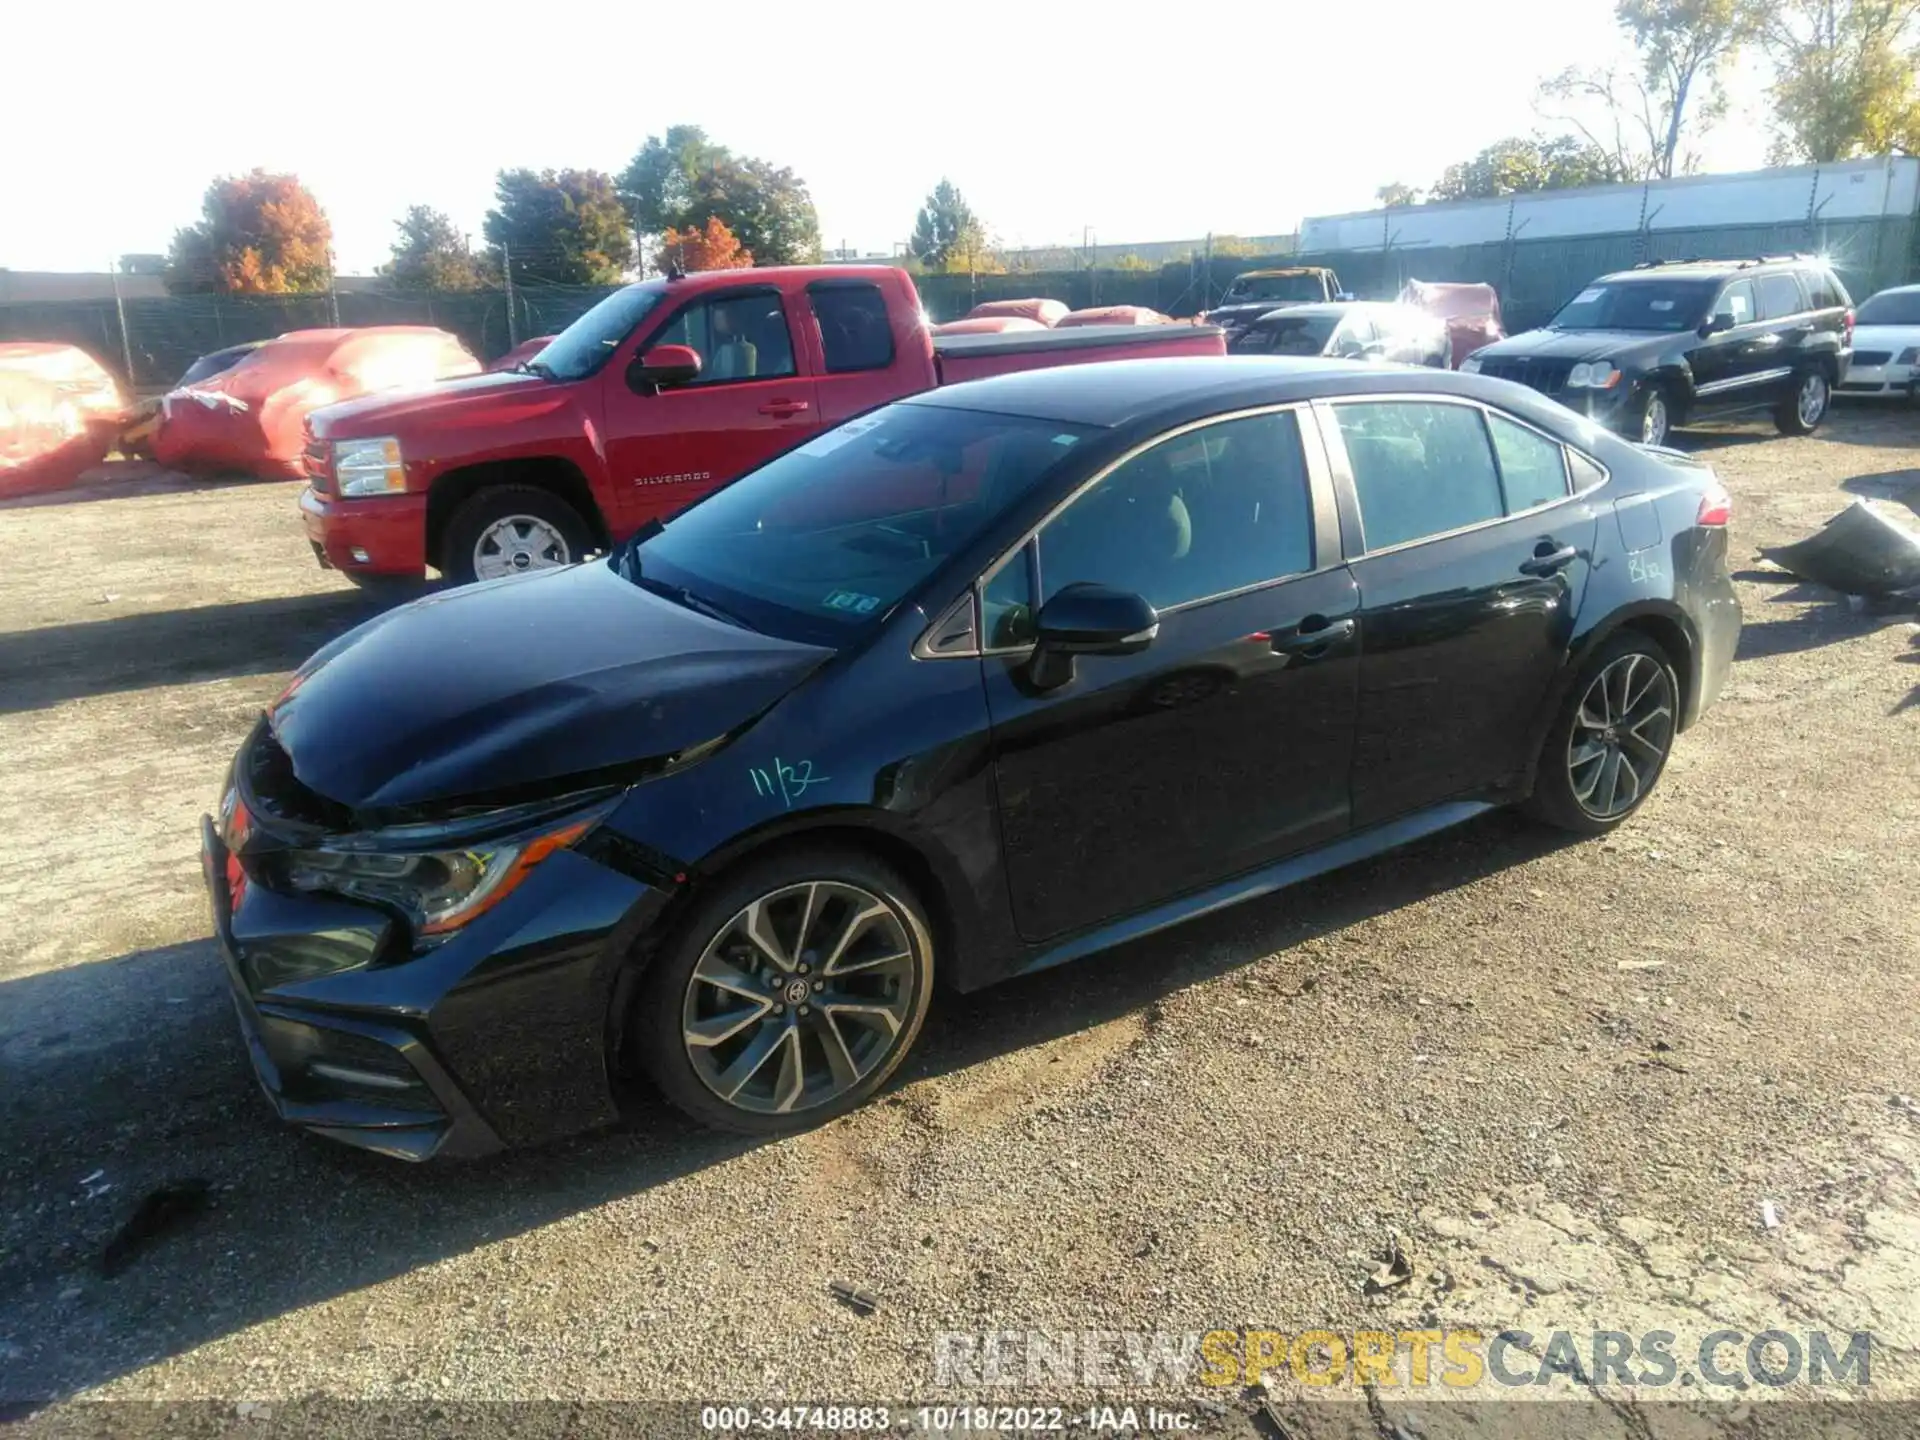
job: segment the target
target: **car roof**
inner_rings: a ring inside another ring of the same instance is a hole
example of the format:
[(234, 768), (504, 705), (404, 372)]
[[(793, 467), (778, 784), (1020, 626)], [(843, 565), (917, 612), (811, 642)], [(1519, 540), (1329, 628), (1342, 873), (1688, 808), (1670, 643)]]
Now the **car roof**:
[(1324, 302), (1299, 303), (1277, 307), (1267, 315), (1259, 317), (1263, 321), (1269, 318), (1301, 316), (1338, 316), (1358, 308), (1378, 308), (1378, 302), (1349, 301), (1345, 302)]
[(1277, 278), (1308, 274), (1326, 275), (1332, 272), (1327, 267), (1313, 266), (1287, 267), (1259, 269), (1241, 272), (1234, 279), (1257, 278)]
[(1390, 367), (1312, 357), (1228, 356), (1143, 359), (1064, 365), (1016, 372), (926, 391), (901, 403), (992, 412), (1103, 428), (1160, 420), (1173, 424), (1188, 416), (1264, 404), (1282, 404), (1321, 396), (1418, 391), (1468, 395), (1516, 408), (1509, 390), (1476, 376), (1419, 367)]

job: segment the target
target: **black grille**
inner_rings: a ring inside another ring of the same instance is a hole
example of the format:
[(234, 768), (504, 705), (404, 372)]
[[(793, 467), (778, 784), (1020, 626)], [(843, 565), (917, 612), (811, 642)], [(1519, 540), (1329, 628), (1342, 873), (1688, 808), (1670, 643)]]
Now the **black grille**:
[(1871, 367), (1885, 365), (1891, 358), (1891, 352), (1865, 351), (1855, 351), (1852, 356), (1852, 361), (1854, 365)]
[(1489, 357), (1482, 361), (1481, 374), (1522, 384), (1548, 394), (1558, 394), (1566, 388), (1566, 382), (1575, 362), (1556, 358), (1516, 357)]

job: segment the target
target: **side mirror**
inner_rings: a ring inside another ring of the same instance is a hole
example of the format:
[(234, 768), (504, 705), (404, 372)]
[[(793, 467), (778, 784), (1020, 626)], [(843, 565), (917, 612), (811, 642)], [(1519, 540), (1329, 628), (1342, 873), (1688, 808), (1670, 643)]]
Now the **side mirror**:
[(1333, 299), (1337, 302), (1350, 302), (1356, 300), (1357, 296), (1349, 292), (1341, 291), (1334, 294)]
[(1360, 358), (1368, 360), (1377, 360), (1386, 357), (1388, 347), (1384, 342), (1374, 341), (1363, 346), (1360, 352)]
[(1736, 325), (1735, 317), (1730, 312), (1720, 312), (1711, 316), (1709, 320), (1699, 328), (1699, 334), (1704, 338), (1729, 330)]
[(696, 378), (702, 367), (701, 356), (691, 347), (674, 344), (655, 345), (638, 356), (628, 366), (626, 377), (629, 387), (637, 393), (646, 394), (665, 386), (683, 384)]
[(1043, 604), (1035, 618), (1035, 644), (1030, 673), (1031, 683), (1038, 689), (1053, 689), (1073, 678), (1075, 656), (1126, 656), (1144, 651), (1156, 636), (1159, 622), (1153, 606), (1136, 593), (1083, 581), (1064, 588)]

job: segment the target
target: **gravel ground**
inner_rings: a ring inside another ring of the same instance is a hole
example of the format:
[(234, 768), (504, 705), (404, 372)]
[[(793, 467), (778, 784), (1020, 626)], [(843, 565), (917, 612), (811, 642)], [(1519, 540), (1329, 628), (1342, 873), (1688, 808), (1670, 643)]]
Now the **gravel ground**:
[[(0, 1400), (615, 1399), (1159, 1399), (1223, 1433), (1279, 1433), (1242, 1389), (1088, 1380), (990, 1393), (936, 1388), (939, 1332), (1475, 1327), (1676, 1332), (1790, 1330), (1874, 1331), (1871, 1398), (1920, 1398), (1920, 894), (1911, 865), (1920, 812), (1920, 626), (1807, 586), (1741, 580), (1747, 625), (1731, 682), (1636, 822), (1603, 843), (1566, 844), (1504, 815), (1106, 956), (939, 1006), (902, 1083), (863, 1113), (771, 1145), (703, 1134), (653, 1105), (624, 1130), (469, 1167), (404, 1168), (287, 1132), (273, 1120), (248, 1075), (204, 912), (193, 828), (252, 718), (307, 652), (369, 611), (367, 600), (312, 564), (288, 485), (186, 487), (149, 479), (61, 503), (0, 505), (0, 748), (0, 1230)], [(1903, 411), (1845, 411), (1819, 439), (1783, 440), (1756, 428), (1693, 438), (1736, 495), (1735, 556), (1799, 536), (1859, 494), (1920, 496), (1920, 420)], [(1750, 1404), (1761, 1395), (1572, 1378), (1537, 1388), (1584, 1404), (1581, 1434), (1904, 1433), (1920, 1411)], [(1293, 1435), (1482, 1433), (1510, 1412), (1404, 1411), (1395, 1391), (1308, 1390), (1281, 1365), (1267, 1398)], [(190, 1176), (212, 1184), (213, 1205), (110, 1279), (97, 1266), (103, 1244), (151, 1187)], [(1413, 1279), (1376, 1295), (1363, 1285), (1397, 1243)], [(874, 1292), (876, 1313), (857, 1315), (829, 1292), (834, 1280)], [(32, 1423), (99, 1413), (62, 1402)]]

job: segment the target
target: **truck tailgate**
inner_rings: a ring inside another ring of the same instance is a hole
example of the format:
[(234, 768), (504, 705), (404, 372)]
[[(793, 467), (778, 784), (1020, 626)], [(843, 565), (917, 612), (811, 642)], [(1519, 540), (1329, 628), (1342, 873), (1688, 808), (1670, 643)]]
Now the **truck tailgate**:
[(1010, 372), (1068, 364), (1188, 355), (1217, 356), (1226, 354), (1224, 332), (1214, 325), (1090, 326), (1062, 330), (935, 336), (933, 342), (940, 383), (951, 384)]

